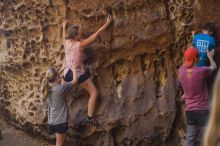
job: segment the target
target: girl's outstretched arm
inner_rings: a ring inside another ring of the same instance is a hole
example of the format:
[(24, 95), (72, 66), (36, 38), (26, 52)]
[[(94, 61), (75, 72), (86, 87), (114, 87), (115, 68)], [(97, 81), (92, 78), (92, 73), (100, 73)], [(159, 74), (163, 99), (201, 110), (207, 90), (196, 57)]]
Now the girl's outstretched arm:
[(80, 51), (83, 52), (85, 48), (94, 42), (98, 37), (101, 33), (102, 32), (109, 26), (112, 21), (112, 17), (113, 16), (109, 15), (108, 16), (106, 23), (92, 35), (88, 38), (81, 41), (80, 42)]
[(68, 22), (69, 21), (65, 20), (63, 22), (63, 42), (65, 40), (66, 34), (66, 26)]

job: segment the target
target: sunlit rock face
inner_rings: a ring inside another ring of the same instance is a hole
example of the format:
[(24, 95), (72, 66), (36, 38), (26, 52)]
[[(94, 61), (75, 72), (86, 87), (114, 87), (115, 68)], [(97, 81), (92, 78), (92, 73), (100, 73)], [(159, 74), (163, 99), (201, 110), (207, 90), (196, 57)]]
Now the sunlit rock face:
[[(69, 141), (79, 145), (104, 146), (150, 146), (154, 145), (163, 146), (175, 146), (180, 143), (180, 139), (177, 133), (178, 126), (178, 122), (174, 122), (176, 111), (176, 101), (177, 93), (175, 87), (175, 83), (177, 72), (177, 68), (182, 62), (182, 54), (188, 44), (191, 40), (190, 30), (194, 24), (198, 25), (206, 20), (207, 16), (220, 27), (218, 19), (220, 10), (216, 7), (220, 4), (216, 1), (211, 2), (186, 0), (95, 0), (4, 0), (0, 2), (0, 80), (1, 84), (0, 97), (2, 113), (7, 117), (8, 121), (21, 128), (27, 131), (34, 131), (31, 133), (39, 133), (48, 138), (47, 130), (45, 125), (36, 125), (35, 121), (40, 105), (40, 94), (39, 90), (40, 84), (45, 74), (46, 69), (50, 66), (54, 66), (58, 69), (61, 68), (64, 56), (64, 51), (62, 45), (62, 23), (65, 17), (69, 20), (69, 25), (73, 24), (79, 26), (81, 31), (81, 38), (85, 38), (97, 30), (101, 25), (105, 23), (107, 13), (106, 9), (112, 8), (113, 20), (113, 24), (98, 39), (95, 43), (91, 46), (95, 53), (95, 61), (90, 67), (93, 74), (93, 80), (99, 91), (99, 99), (96, 110), (96, 117), (101, 122), (101, 126), (97, 129), (89, 127), (83, 132), (78, 132), (74, 128), (84, 116), (87, 112), (88, 94), (83, 90), (79, 88), (73, 91), (71, 95), (68, 99), (69, 109)], [(213, 7), (214, 12), (207, 13), (206, 8), (206, 3)], [(46, 114), (39, 118), (46, 119)]]

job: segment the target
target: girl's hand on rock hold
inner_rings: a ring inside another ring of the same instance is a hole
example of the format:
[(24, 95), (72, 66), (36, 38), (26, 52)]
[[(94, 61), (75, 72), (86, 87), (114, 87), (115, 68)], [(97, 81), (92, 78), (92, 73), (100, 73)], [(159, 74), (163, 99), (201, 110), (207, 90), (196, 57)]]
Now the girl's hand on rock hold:
[(112, 16), (110, 15), (108, 15), (106, 23), (109, 24), (112, 22)]
[(64, 19), (63, 24), (64, 28), (67, 24), (68, 22), (68, 20)]

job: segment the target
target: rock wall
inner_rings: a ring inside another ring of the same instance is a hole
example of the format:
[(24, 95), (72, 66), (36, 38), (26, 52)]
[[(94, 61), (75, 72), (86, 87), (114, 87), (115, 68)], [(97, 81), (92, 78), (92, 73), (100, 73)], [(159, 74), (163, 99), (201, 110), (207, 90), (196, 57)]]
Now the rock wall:
[[(60, 69), (64, 56), (62, 42), (62, 21), (66, 18), (70, 19), (70, 24), (79, 25), (82, 33), (80, 37), (85, 38), (97, 30), (105, 21), (107, 12), (106, 9), (110, 7), (113, 11), (113, 25), (91, 46), (95, 52), (96, 62), (90, 66), (93, 75), (93, 79), (98, 89), (100, 95), (96, 111), (96, 117), (101, 121), (102, 125), (100, 128), (96, 129), (89, 127), (82, 133), (78, 133), (74, 128), (82, 117), (86, 114), (87, 108), (88, 94), (81, 89), (76, 89), (68, 100), (69, 106), (69, 122), (70, 128), (69, 133), (70, 141), (78, 145), (87, 146), (150, 146), (154, 145), (163, 146), (176, 146), (180, 141), (178, 134), (175, 132), (178, 124), (174, 120), (176, 113), (176, 98), (178, 95), (175, 88), (175, 83), (177, 67), (181, 64), (183, 51), (191, 40), (190, 30), (194, 24), (202, 23), (205, 19), (201, 21), (197, 20), (201, 13), (207, 10), (200, 8), (205, 6), (206, 1), (180, 0), (108, 0), (80, 0), (40, 0), (36, 1), (32, 0), (1, 0), (0, 5), (0, 76), (1, 86), (0, 99), (2, 112), (11, 123), (27, 131), (33, 131), (49, 138), (44, 124), (40, 126), (35, 124), (36, 113), (40, 103), (40, 94), (39, 90), (40, 84), (45, 74), (46, 69), (50, 66), (54, 66)], [(219, 9), (216, 8), (216, 13), (212, 12), (203, 14), (203, 19), (207, 15), (216, 16), (215, 22), (219, 20), (215, 14), (219, 14)], [(213, 6), (220, 5), (214, 0), (209, 4)]]

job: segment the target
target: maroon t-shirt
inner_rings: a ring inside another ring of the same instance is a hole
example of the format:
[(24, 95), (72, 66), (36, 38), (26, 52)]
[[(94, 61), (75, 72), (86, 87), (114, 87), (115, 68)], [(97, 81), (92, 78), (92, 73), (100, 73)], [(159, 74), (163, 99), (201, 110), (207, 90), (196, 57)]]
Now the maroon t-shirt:
[(203, 66), (201, 67), (195, 66), (191, 68), (187, 68), (184, 66), (182, 66), (179, 70), (179, 77), (184, 93), (183, 97), (185, 101), (185, 109), (186, 111), (201, 110), (208, 110), (209, 108), (208, 97), (208, 93), (206, 85), (206, 78), (210, 76), (212, 71), (210, 67)]

